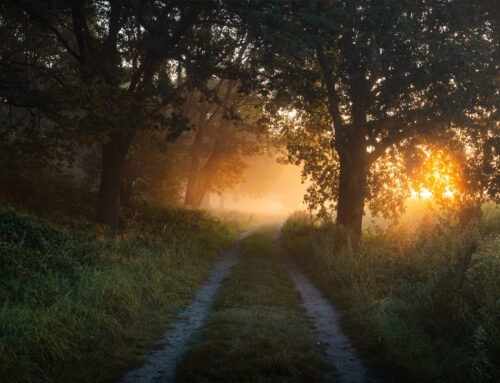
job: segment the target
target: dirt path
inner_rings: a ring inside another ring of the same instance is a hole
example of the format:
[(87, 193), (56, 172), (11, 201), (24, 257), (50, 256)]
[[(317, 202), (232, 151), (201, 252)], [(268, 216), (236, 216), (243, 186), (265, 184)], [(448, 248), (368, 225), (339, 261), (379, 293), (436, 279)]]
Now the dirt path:
[(199, 329), (210, 310), (217, 291), (223, 281), (229, 274), (233, 266), (237, 263), (242, 240), (249, 236), (254, 231), (249, 231), (242, 234), (238, 240), (224, 249), (221, 258), (215, 262), (207, 280), (197, 293), (193, 301), (173, 324), (173, 329), (166, 332), (159, 343), (165, 346), (146, 356), (146, 360), (143, 366), (126, 374), (123, 383), (169, 382), (173, 380), (177, 364), (189, 345), (195, 333)]
[(298, 268), (280, 241), (279, 237), (281, 229), (278, 229), (274, 236), (275, 246), (280, 256), (287, 268), (297, 288), (301, 294), (304, 302), (304, 306), (309, 314), (313, 319), (320, 341), (326, 344), (326, 359), (335, 366), (341, 383), (369, 383), (380, 382), (363, 364), (357, 356), (354, 348), (347, 337), (341, 332), (339, 324), (340, 317), (338, 313), (328, 300), (325, 299), (320, 292), (312, 283)]

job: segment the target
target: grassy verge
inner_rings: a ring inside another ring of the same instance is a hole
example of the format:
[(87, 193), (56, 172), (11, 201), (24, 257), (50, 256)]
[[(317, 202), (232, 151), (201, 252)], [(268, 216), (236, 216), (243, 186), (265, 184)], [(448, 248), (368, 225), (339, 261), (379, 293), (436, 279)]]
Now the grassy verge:
[(282, 215), (278, 215), (257, 213), (250, 213), (232, 210), (225, 210), (211, 209), (209, 213), (221, 219), (225, 222), (231, 222), (244, 230), (249, 230), (256, 227), (261, 226), (266, 226), (277, 225), (283, 222), (284, 218)]
[(216, 298), (213, 312), (200, 332), (195, 344), (186, 354), (179, 366), (177, 380), (181, 382), (321, 382), (327, 367), (321, 359), (321, 350), (301, 303), (300, 296), (284, 267), (276, 256), (272, 243), (272, 228), (259, 231), (244, 242), (240, 261), (235, 267), (230, 277), (225, 280)]
[(142, 347), (151, 345), (176, 313), (182, 309), (204, 281), (213, 261), (217, 258), (221, 247), (236, 237), (236, 231), (200, 212), (175, 209), (154, 209), (143, 206), (124, 212), (123, 220), (127, 227), (116, 232), (87, 221), (81, 217), (77, 219), (64, 217), (43, 220), (21, 214), (11, 208), (0, 209), (0, 336), (0, 380), (11, 382), (95, 382), (116, 381), (124, 371), (139, 362)]
[(467, 382), (500, 381), (500, 216), (497, 212), (486, 213), (478, 225), (464, 229), (440, 226), (428, 219), (414, 231), (392, 230), (382, 234), (366, 234), (359, 250), (355, 251), (342, 244), (342, 236), (332, 224), (317, 228), (297, 216), (288, 220), (283, 231), (285, 241), (297, 260), (322, 291), (340, 309), (344, 328), (367, 360), (387, 382)]

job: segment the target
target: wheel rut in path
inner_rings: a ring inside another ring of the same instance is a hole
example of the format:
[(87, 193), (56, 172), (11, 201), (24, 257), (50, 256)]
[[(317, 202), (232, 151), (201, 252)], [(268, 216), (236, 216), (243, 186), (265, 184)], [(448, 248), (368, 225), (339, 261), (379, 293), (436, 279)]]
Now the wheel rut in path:
[(145, 363), (140, 368), (128, 372), (122, 382), (124, 383), (171, 382), (175, 375), (176, 367), (182, 356), (189, 346), (195, 333), (202, 325), (204, 320), (210, 311), (217, 291), (223, 281), (229, 274), (232, 268), (238, 261), (242, 241), (256, 230), (242, 232), (239, 239), (222, 250), (222, 255), (214, 264), (206, 282), (198, 291), (192, 303), (180, 314), (173, 324), (173, 328), (165, 333), (158, 343), (166, 345), (160, 349), (152, 351), (146, 358)]
[(275, 233), (274, 238), (275, 246), (278, 253), (288, 270), (294, 282), (302, 297), (304, 306), (309, 314), (313, 319), (319, 339), (322, 343), (325, 343), (326, 361), (330, 363), (336, 368), (338, 380), (342, 383), (378, 383), (381, 381), (376, 378), (370, 370), (364, 366), (362, 362), (357, 356), (354, 348), (347, 337), (340, 329), (340, 315), (330, 303), (303, 273), (299, 269), (296, 264), (290, 256), (280, 239), (281, 227)]

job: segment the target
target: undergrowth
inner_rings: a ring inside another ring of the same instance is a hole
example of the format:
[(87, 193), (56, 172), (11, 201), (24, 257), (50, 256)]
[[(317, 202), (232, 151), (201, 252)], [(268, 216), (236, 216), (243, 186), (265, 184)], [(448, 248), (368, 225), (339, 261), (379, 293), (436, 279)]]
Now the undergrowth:
[(214, 312), (210, 314), (197, 337), (195, 344), (186, 354), (178, 367), (177, 382), (197, 382), (322, 382), (324, 373), (328, 367), (321, 359), (321, 350), (304, 309), (301, 305), (301, 298), (285, 268), (277, 257), (272, 244), (272, 229), (259, 230), (244, 242), (240, 261), (234, 268), (232, 273), (224, 282), (217, 295), (214, 305)]
[(152, 208), (138, 205), (123, 211), (124, 229), (113, 231), (91, 222), (82, 216), (55, 214), (49, 220), (19, 213), (13, 208), (0, 208), (0, 335), (0, 380), (7, 382), (97, 382), (116, 381), (124, 371), (138, 364), (143, 347), (150, 346), (178, 311), (185, 307), (196, 290), (204, 281), (213, 261), (218, 255), (221, 247), (236, 237), (236, 230), (202, 212), (177, 209)]
[(500, 381), (500, 215), (498, 209), (490, 205), (480, 221), (466, 228), (460, 228), (438, 224), (428, 217), (414, 230), (399, 226), (380, 234), (365, 233), (360, 248), (356, 250), (345, 244), (345, 235), (334, 225), (313, 226), (305, 217), (296, 214), (287, 221), (282, 232), (285, 241), (297, 260), (315, 282), (342, 312), (342, 324), (367, 360), (387, 382), (467, 382)]

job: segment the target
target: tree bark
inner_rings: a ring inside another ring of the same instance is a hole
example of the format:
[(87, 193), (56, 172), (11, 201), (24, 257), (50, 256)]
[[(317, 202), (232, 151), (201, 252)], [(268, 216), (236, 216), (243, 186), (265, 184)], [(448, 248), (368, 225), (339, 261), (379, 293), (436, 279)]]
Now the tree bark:
[(349, 135), (339, 151), (340, 170), (338, 191), (337, 214), (337, 224), (344, 227), (351, 236), (351, 240), (354, 244), (358, 243), (361, 236), (362, 228), (362, 220), (364, 212), (364, 207), (366, 195), (368, 170), (369, 163), (365, 145), (362, 137), (354, 135)]
[(120, 198), (120, 206), (125, 207), (129, 206), (131, 201), (134, 190), (133, 189), (133, 185), (134, 181), (133, 177), (130, 173), (130, 166), (132, 159), (127, 155), (124, 161), (121, 169)]
[(207, 192), (206, 194), (205, 192), (204, 198), (203, 196), (201, 207), (207, 210), (211, 208), (210, 207), (211, 193)]
[(102, 168), (97, 217), (97, 221), (106, 224), (115, 229), (119, 227), (120, 186), (121, 182), (121, 173), (124, 161), (129, 149), (133, 134), (125, 134), (117, 132), (111, 134), (110, 140), (102, 146)]
[[(190, 155), (189, 173), (187, 183), (184, 205), (196, 208), (200, 207), (204, 196), (207, 190), (203, 178), (202, 169), (200, 169), (200, 162), (203, 140), (204, 137), (211, 123), (216, 116), (222, 118), (221, 112), (223, 108), (227, 107), (228, 101), (232, 92), (236, 85), (236, 81), (232, 80), (228, 83), (223, 100), (215, 109), (210, 111), (210, 107), (206, 107), (200, 110), (198, 125)], [(221, 80), (218, 86), (222, 85), (223, 80)], [(220, 126), (225, 126), (221, 121)], [(206, 118), (208, 113), (210, 117)], [(208, 161), (210, 163), (210, 157)]]
[(359, 239), (361, 235), (363, 213), (366, 194), (366, 173), (356, 164), (347, 164), (346, 161), (341, 161), (340, 166), (339, 189), (338, 194), (337, 217), (337, 224), (346, 228), (350, 233), (355, 235)]
[(201, 152), (201, 148), (203, 137), (205, 133), (205, 128), (200, 125), (196, 132), (195, 137), (191, 151), (190, 159), (189, 172), (187, 183), (186, 190), (184, 205), (187, 206), (196, 208), (199, 207), (196, 203), (199, 185), (199, 172)]
[(195, 208), (200, 209), (202, 206), (203, 201), (207, 193), (207, 189), (202, 186), (200, 186), (200, 187), (197, 191), (194, 202), (194, 207), (197, 207)]
[[(199, 170), (198, 175), (197, 190), (196, 190), (194, 202), (196, 207), (200, 207), (205, 195), (212, 188), (212, 177), (216, 172), (220, 164), (223, 159), (223, 155), (226, 143), (223, 133), (221, 136), (217, 137), (213, 148), (204, 166)], [(219, 131), (223, 132), (228, 124), (227, 120), (221, 118)]]

